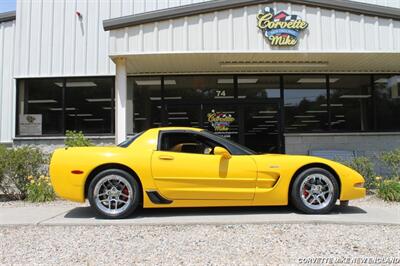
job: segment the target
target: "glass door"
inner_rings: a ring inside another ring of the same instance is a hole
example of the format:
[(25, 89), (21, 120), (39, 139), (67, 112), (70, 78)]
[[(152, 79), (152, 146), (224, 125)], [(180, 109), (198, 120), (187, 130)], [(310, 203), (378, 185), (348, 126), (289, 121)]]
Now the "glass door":
[(243, 106), (242, 125), (242, 144), (260, 153), (278, 153), (283, 151), (282, 146), (282, 137), (280, 124), (280, 118), (279, 103), (275, 102), (262, 104), (247, 104)]
[(202, 127), (215, 134), (229, 139), (239, 143), (239, 120), (240, 122), (239, 116), (238, 107), (233, 104), (217, 104), (211, 104), (203, 105), (203, 110), (202, 115), (203, 123)]

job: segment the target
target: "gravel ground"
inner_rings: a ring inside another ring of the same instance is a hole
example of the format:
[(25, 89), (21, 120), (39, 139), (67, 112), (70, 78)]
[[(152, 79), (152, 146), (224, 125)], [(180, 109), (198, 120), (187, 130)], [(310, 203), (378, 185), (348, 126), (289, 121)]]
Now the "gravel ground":
[[(31, 226), (0, 227), (0, 264), (71, 264), (86, 265), (109, 264), (130, 264), (137, 263), (147, 265), (159, 264), (170, 265), (222, 265), (243, 265), (288, 263), (313, 262), (307, 259), (320, 258), (330, 258), (329, 264), (343, 263), (342, 259), (387, 258), (395, 258), (395, 262), (400, 263), (400, 226), (366, 225), (308, 224), (244, 224), (242, 225), (199, 225), (153, 226)], [(361, 207), (400, 208), (400, 203), (387, 203), (373, 196), (368, 196), (364, 199), (350, 202), (350, 205)], [(32, 203), (17, 201), (0, 203), (0, 208), (31, 206)], [(82, 206), (82, 204), (59, 200), (41, 205), (51, 205)], [(375, 261), (381, 265), (383, 261)], [(314, 264), (321, 264), (320, 260)], [(361, 264), (359, 260), (354, 264)]]
[(358, 258), (369, 257), (386, 258), (391, 257), (400, 258), (400, 226), (373, 226), (298, 224), (274, 225), (230, 225), (218, 226), (206, 225), (164, 226), (70, 226), (66, 227), (56, 226), (46, 226), (32, 227), (28, 226), (0, 228), (0, 247), (1, 253), (0, 264), (32, 264), (36, 263), (53, 264), (78, 264), (83, 265), (137, 263), (148, 265), (160, 264), (169, 265), (218, 264), (231, 265), (256, 264), (299, 263), (301, 258), (313, 258), (320, 257), (340, 259), (345, 258)]

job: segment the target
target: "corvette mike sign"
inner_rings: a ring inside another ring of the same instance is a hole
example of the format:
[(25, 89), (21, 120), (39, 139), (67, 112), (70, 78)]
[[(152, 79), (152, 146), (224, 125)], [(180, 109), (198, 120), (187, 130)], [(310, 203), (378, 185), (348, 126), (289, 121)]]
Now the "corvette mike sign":
[(276, 13), (273, 8), (266, 7), (265, 9), (261, 11), (257, 16), (258, 28), (262, 31), (264, 35), (269, 41), (272, 46), (294, 46), (298, 43), (298, 39), (301, 32), (307, 28), (309, 24), (303, 19), (296, 15), (290, 15), (283, 11)]

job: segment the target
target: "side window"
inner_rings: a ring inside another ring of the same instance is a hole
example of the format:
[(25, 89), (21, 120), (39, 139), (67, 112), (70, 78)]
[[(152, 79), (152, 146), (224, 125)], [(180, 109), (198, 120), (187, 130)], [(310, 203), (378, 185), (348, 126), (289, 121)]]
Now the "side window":
[(216, 145), (203, 137), (193, 133), (179, 132), (165, 132), (161, 134), (161, 138), (159, 150), (161, 151), (180, 152), (184, 153), (205, 154), (212, 154), (213, 150)]

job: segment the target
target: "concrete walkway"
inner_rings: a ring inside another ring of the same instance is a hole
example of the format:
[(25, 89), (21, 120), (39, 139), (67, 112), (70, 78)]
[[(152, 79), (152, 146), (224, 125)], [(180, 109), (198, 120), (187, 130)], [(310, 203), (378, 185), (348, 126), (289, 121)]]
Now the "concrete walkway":
[(345, 207), (337, 206), (331, 214), (327, 215), (307, 215), (301, 214), (288, 207), (257, 207), (213, 208), (157, 209), (148, 209), (140, 210), (136, 215), (127, 219), (119, 220), (108, 220), (97, 217), (90, 207), (82, 205), (82, 207), (70, 206), (6, 207), (0, 208), (0, 226), (29, 225), (154, 225), (199, 224), (240, 224), (253, 223), (257, 224), (270, 223), (311, 223), (344, 224), (375, 224), (400, 225), (400, 208), (388, 208), (366, 207), (362, 208), (351, 206)]

